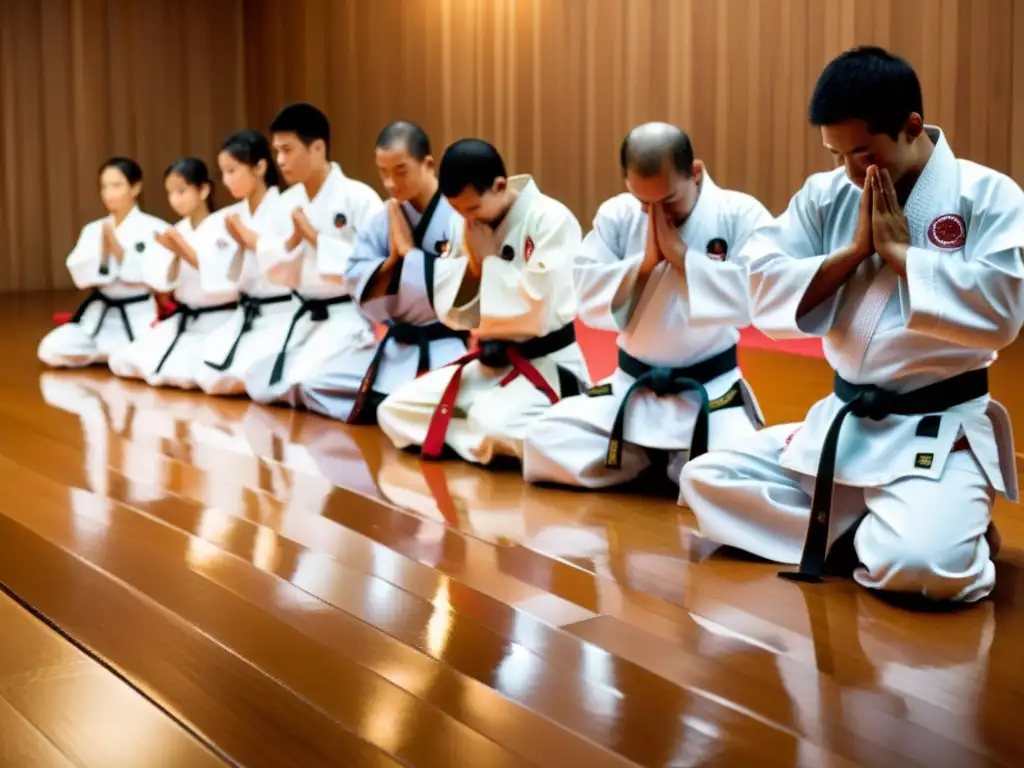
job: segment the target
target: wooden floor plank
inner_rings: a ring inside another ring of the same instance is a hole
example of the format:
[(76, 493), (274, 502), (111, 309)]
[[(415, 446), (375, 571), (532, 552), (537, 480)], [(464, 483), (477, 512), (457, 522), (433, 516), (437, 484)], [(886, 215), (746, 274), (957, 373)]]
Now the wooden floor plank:
[[(588, 754), (588, 744), (526, 716), (525, 727), (516, 728), (517, 715), (497, 701), (469, 718), (477, 730), (464, 727), (442, 713), (446, 710), (463, 717), (465, 699), (471, 694), (483, 704), (491, 692), (443, 680), (433, 683), (439, 671), (409, 661), (406, 647), (366, 627), (354, 651), (343, 641), (345, 617), (290, 585), (260, 572), (241, 560), (220, 555), (219, 551), (104, 499), (78, 492), (65, 510), (40, 497), (30, 513), (7, 512), (10, 518), (30, 528), (51, 542), (72, 551), (169, 610), (260, 669), (329, 716), (411, 765), (519, 765), (517, 758), (480, 734), (503, 734), (522, 749), (536, 751), (536, 763), (558, 765), (558, 742), (563, 742), (565, 754)], [(393, 735), (381, 730), (367, 709), (382, 709), (402, 714), (400, 719), (417, 726), (406, 730), (401, 744), (394, 745)], [(416, 691), (422, 700), (352, 660), (364, 653), (376, 665), (405, 671), (396, 678)], [(246, 589), (265, 611), (225, 590), (202, 574), (205, 569)], [(351, 578), (345, 588), (356, 597), (373, 595), (379, 614), (401, 610)], [(112, 545), (99, 552), (80, 545), (80, 540), (107, 538)], [(597, 765), (623, 765), (591, 749), (590, 761)], [(546, 733), (548, 739), (547, 756), (528, 740)]]
[(41, 765), (56, 768), (73, 768), (74, 764), (28, 720), (0, 694), (0, 765), (10, 768), (36, 768)]
[(298, 762), (309, 765), (395, 766), (399, 763), (350, 733), (255, 668), (136, 593), (5, 516), (0, 516), (0, 581), (99, 656), (111, 662), (136, 687), (238, 763), (247, 766), (278, 766)]
[[(670, 499), (527, 488), (514, 473), (483, 471), (453, 462), (429, 467), (391, 448), (377, 430), (348, 428), (304, 413), (164, 391), (117, 381), (106, 373), (26, 375), (48, 315), (29, 301), (0, 305), (0, 321), (29, 332), (0, 337), (0, 351), (12, 364), (0, 370), (0, 457), (0, 493), (24, 499), (27, 473), (47, 478), (30, 493), (52, 512), (21, 520), (22, 537), (7, 541), (0, 507), (0, 557), (33, 536), (27, 529), (62, 521), (66, 545), (101, 569), (75, 558), (44, 572), (0, 561), (0, 575), (13, 568), (37, 596), (101, 638), (111, 655), (129, 657), (128, 644), (91, 626), (104, 619), (123, 633), (147, 626), (140, 604), (194, 644), (170, 665), (209, 673), (230, 658), (253, 657), (293, 683), (284, 687), (262, 672), (270, 699), (291, 687), (319, 693), (315, 706), (298, 696), (283, 715), (248, 708), (237, 714), (237, 735), (211, 715), (245, 690), (264, 690), (253, 680), (233, 684), (231, 696), (193, 691), (168, 672), (133, 659), (135, 677), (158, 685), (166, 699), (200, 719), (239, 754), (243, 723), (264, 722), (297, 734), (291, 718), (307, 710), (348, 735), (367, 760), (386, 759), (328, 690), (267, 658), (275, 642), (296, 653), (320, 646), (317, 662), (366, 698), (392, 685), (533, 764), (565, 756), (572, 730), (643, 764), (1019, 766), (1024, 763), (1024, 735), (1019, 726), (1024, 680), (1018, 649), (1024, 634), (1024, 514), (1000, 500), (994, 515), (1005, 535), (994, 598), (955, 614), (915, 614), (883, 603), (844, 580), (810, 591), (779, 581), (770, 565), (695, 550), (687, 537), (694, 518)], [(740, 360), (771, 422), (799, 419), (831, 382), (823, 361), (743, 349)], [(1016, 413), (1024, 406), (1024, 344), (1006, 350), (992, 372), (993, 394)], [(121, 503), (102, 516), (59, 513), (75, 488)], [(101, 597), (117, 588), (134, 608), (127, 625), (103, 602), (82, 604), (82, 591)], [(209, 594), (221, 612), (259, 630), (260, 638), (247, 641), (199, 602)], [(179, 530), (175, 540), (126, 523), (142, 512)], [(18, 558), (60, 563), (48, 542)], [(534, 676), (494, 674), (503, 662), (512, 671), (523, 653)], [(415, 717), (408, 737), (414, 745), (426, 743)], [(664, 704), (660, 709), (638, 705), (644, 694)], [(544, 755), (544, 728), (558, 736)], [(528, 733), (537, 726), (537, 752), (530, 752)], [(114, 530), (131, 531), (145, 542), (141, 546)]]
[(5, 595), (0, 595), (0, 704), (0, 756), (7, 755), (0, 765), (74, 765), (113, 768), (121, 766), (194, 766), (200, 768), (225, 764), (196, 739), (114, 674)]
[[(408, 542), (410, 531), (409, 523), (418, 523), (404, 514), (386, 510), (371, 513), (366, 510), (367, 500), (355, 497), (347, 504), (340, 503), (345, 494), (339, 494), (331, 499), (325, 515), (336, 523), (334, 510), (346, 521), (355, 520), (353, 527), (364, 525), (366, 521), (379, 521), (382, 517), (400, 521), (397, 526), (377, 527), (378, 537), (382, 529), (390, 538), (385, 539), (395, 548), (400, 549), (406, 544), (395, 544), (398, 535), (405, 535)], [(674, 615), (675, 628), (670, 631), (678, 637), (679, 628), (685, 626), (694, 648), (699, 644), (703, 632), (686, 613), (681, 613), (669, 604), (659, 603), (647, 599), (645, 594), (630, 596), (653, 608), (660, 616), (647, 615), (633, 606), (623, 615), (629, 621), (650, 630), (663, 616)], [(545, 571), (537, 568), (557, 569), (569, 576), (567, 580), (556, 575), (547, 577), (546, 583), (553, 585), (552, 591), (564, 589), (576, 594), (590, 594), (583, 585), (589, 580), (593, 581), (593, 575), (569, 567), (562, 563), (556, 563), (527, 550), (521, 550), (529, 566), (525, 572), (534, 579)], [(480, 551), (473, 563), (486, 563), (488, 559), (482, 542), (469, 541), (465, 547)], [(796, 720), (796, 712), (789, 711), (788, 720), (777, 724), (790, 728)], [(607, 589), (609, 595), (615, 595), (619, 588), (613, 583), (601, 585)], [(459, 542), (456, 531), (447, 530), (444, 535)], [(461, 567), (461, 573), (466, 573), (465, 560), (456, 561)], [(507, 554), (505, 550), (500, 550), (498, 562), (499, 568), (502, 564), (501, 557)], [(935, 718), (925, 718), (934, 727)], [(870, 704), (864, 703), (856, 705), (870, 708)], [(429, 521), (423, 521), (427, 525), (437, 525)], [(490, 583), (497, 583), (498, 579), (491, 578)], [(938, 733), (945, 733), (943, 729), (938, 729)], [(813, 662), (813, 658), (807, 657), (808, 661)], [(936, 741), (941, 744), (942, 737)], [(812, 673), (812, 678), (818, 673)]]

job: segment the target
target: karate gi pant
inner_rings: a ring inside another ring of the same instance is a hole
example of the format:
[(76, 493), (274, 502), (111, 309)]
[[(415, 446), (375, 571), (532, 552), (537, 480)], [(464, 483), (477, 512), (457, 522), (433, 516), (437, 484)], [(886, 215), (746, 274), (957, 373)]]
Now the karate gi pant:
[[(607, 488), (633, 481), (652, 464), (652, 451), (664, 451), (668, 454), (667, 474), (671, 482), (678, 485), (681, 470), (689, 457), (689, 444), (696, 418), (697, 402), (682, 395), (659, 396), (648, 390), (635, 391), (627, 407), (624, 438), (620, 448), (620, 467), (606, 467), (610, 436), (623, 396), (636, 379), (618, 370), (604, 382), (619, 396), (590, 396), (586, 394), (564, 399), (552, 407), (540, 418), (529, 425), (524, 446), (523, 472), (526, 482), (544, 482), (591, 489)], [(759, 409), (749, 388), (734, 370), (706, 384), (709, 393), (723, 393), (738, 381), (743, 395), (743, 404), (712, 411), (709, 417), (708, 448), (713, 449), (753, 435), (762, 421)]]
[[(44, 365), (54, 368), (75, 368), (106, 363), (111, 355), (119, 349), (132, 343), (132, 338), (128, 334), (120, 311), (112, 307), (103, 315), (104, 306), (98, 301), (87, 308), (80, 322), (68, 322), (53, 329), (42, 339), (37, 352), (38, 358)], [(156, 302), (151, 297), (146, 300), (124, 306), (133, 337), (137, 340), (147, 331), (157, 315)]]
[[(355, 348), (349, 347), (337, 349), (306, 377), (299, 382), (295, 396), (296, 402), (309, 410), (331, 418), (343, 421), (348, 419), (365, 376), (377, 352), (379, 342), (373, 337), (368, 343)], [(384, 347), (371, 397), (381, 400), (397, 388), (416, 378), (420, 347), (412, 344), (402, 344), (390, 339)], [(437, 368), (447, 365), (467, 353), (466, 342), (457, 338), (445, 338), (430, 341), (430, 368)], [(373, 407), (368, 403), (364, 413)]]
[[(854, 572), (854, 579), (865, 588), (920, 594), (932, 599), (974, 602), (990, 594), (995, 584), (995, 571), (986, 537), (995, 493), (970, 449), (951, 452), (938, 480), (911, 475), (879, 487), (836, 486), (833, 498), (829, 546), (860, 521), (853, 541), (860, 565)], [(814, 478), (782, 468), (780, 461), (787, 439), (798, 425), (788, 424), (768, 428), (735, 444), (694, 459), (682, 469), (680, 502), (690, 507), (698, 521), (701, 534), (715, 543), (731, 546), (775, 562), (797, 564), (800, 560), (808, 525)]]
[(196, 384), (206, 394), (218, 396), (229, 396), (246, 394), (245, 376), (248, 370), (268, 356), (273, 357), (282, 346), (297, 303), (290, 297), (288, 301), (260, 305), (260, 315), (253, 320), (251, 329), (240, 337), (232, 363), (224, 370), (219, 370), (208, 363), (222, 363), (238, 335), (244, 319), (244, 307), (235, 310), (230, 319), (208, 334), (202, 345), (201, 355), (203, 362), (197, 369)]
[(178, 336), (180, 317), (173, 316), (144, 331), (135, 341), (115, 351), (110, 357), (108, 363), (111, 371), (119, 377), (145, 380), (151, 386), (176, 388), (189, 390), (198, 388), (198, 380), (206, 366), (203, 360), (203, 346), (210, 335), (233, 317), (232, 309), (217, 312), (205, 313), (188, 319), (184, 331)]
[(304, 382), (319, 380), (336, 361), (362, 350), (372, 349), (377, 343), (370, 323), (359, 311), (353, 301), (327, 306), (328, 318), (321, 321), (314, 321), (308, 312), (297, 321), (288, 344), (281, 376), (277, 382), (271, 382), (272, 374), (284, 341), (284, 334), (274, 347), (268, 349), (245, 370), (243, 377), (246, 394), (255, 402), (263, 404), (281, 403), (294, 407), (303, 406)]
[[(522, 459), (523, 445), (528, 425), (551, 407), (549, 398), (521, 375), (502, 387), (501, 383), (511, 369), (486, 367), (475, 359), (465, 366), (455, 406), (455, 414), (447, 429), (445, 444), (466, 461), (485, 465), (501, 455)], [(431, 421), (456, 368), (449, 366), (431, 372), (397, 389), (380, 404), (377, 414), (379, 426), (398, 448), (421, 447), (425, 441)], [(590, 378), (580, 348), (574, 344), (550, 355), (530, 361), (557, 395), (561, 390), (558, 368), (562, 367), (586, 386)]]

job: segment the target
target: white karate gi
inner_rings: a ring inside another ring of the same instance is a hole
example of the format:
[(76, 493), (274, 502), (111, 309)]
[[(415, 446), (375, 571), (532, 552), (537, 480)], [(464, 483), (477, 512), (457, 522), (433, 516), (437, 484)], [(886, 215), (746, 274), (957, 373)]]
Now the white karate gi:
[[(245, 392), (244, 376), (247, 370), (262, 359), (273, 354), (282, 344), (297, 303), (289, 289), (270, 283), (261, 272), (255, 252), (241, 249), (224, 226), (227, 216), (238, 213), (243, 224), (257, 232), (260, 237), (279, 237), (285, 230), (285, 217), (279, 213), (282, 196), (277, 188), (270, 188), (253, 214), (247, 201), (241, 201), (212, 214), (197, 231), (195, 249), (198, 257), (201, 288), (209, 293), (238, 292), (241, 303), (228, 320), (221, 324), (207, 336), (201, 348), (203, 363), (196, 372), (196, 383), (205, 393), (213, 395), (239, 395)], [(287, 233), (291, 232), (289, 219)]]
[[(649, 366), (679, 368), (700, 363), (735, 348), (741, 328), (750, 324), (748, 274), (739, 252), (755, 228), (772, 220), (762, 203), (744, 193), (721, 189), (705, 174), (696, 206), (679, 232), (688, 249), (682, 269), (662, 261), (644, 284), (637, 286), (637, 273), (644, 259), (649, 218), (631, 194), (621, 194), (603, 203), (574, 263), (581, 320), (593, 328), (619, 331), (619, 349)], [(524, 478), (531, 482), (552, 482), (590, 488), (605, 488), (635, 479), (650, 463), (649, 449), (669, 452), (668, 477), (676, 484), (687, 456), (701, 400), (696, 392), (660, 396), (649, 389), (637, 388), (627, 404), (618, 468), (606, 466), (611, 433), (624, 396), (637, 379), (619, 368), (589, 393), (562, 400), (528, 427), (523, 464)], [(763, 422), (757, 402), (737, 366), (710, 379), (704, 386), (713, 404), (736, 406), (713, 409), (709, 419), (709, 448), (752, 434)]]
[[(160, 292), (173, 292), (173, 297), (178, 306), (174, 314), (144, 331), (130, 344), (117, 350), (110, 358), (109, 365), (112, 372), (121, 377), (142, 379), (152, 386), (165, 386), (194, 390), (201, 369), (206, 368), (202, 355), (203, 344), (212, 332), (231, 319), (238, 300), (238, 288), (228, 284), (213, 292), (205, 290), (198, 270), (169, 251), (163, 250), (159, 256), (147, 260), (145, 268), (146, 282)], [(207, 218), (195, 229), (187, 217), (174, 225), (195, 251), (202, 240), (199, 232), (208, 221), (212, 228), (223, 230), (222, 220)]]
[[(156, 304), (145, 281), (144, 267), (147, 259), (165, 257), (167, 252), (154, 239), (155, 235), (168, 229), (167, 223), (134, 207), (113, 232), (125, 253), (120, 261), (111, 256), (104, 267), (103, 223), (114, 221), (112, 216), (94, 221), (84, 227), (66, 263), (76, 287), (95, 291), (76, 312), (81, 316), (50, 331), (39, 344), (38, 353), (39, 360), (49, 367), (82, 367), (106, 362), (113, 351), (129, 344), (146, 330), (156, 317)], [(123, 310), (105, 303), (104, 298), (116, 302), (132, 301), (123, 305)]]
[[(840, 169), (811, 176), (778, 221), (755, 234), (745, 250), (750, 262), (755, 324), (774, 338), (822, 336), (826, 358), (843, 379), (901, 393), (991, 365), (998, 350), (1015, 341), (1024, 318), (1024, 193), (1010, 178), (982, 166), (955, 157), (940, 130), (929, 126), (936, 148), (905, 205), (911, 238), (905, 281), (875, 256), (861, 266), (840, 291), (798, 321), (795, 310), (825, 257), (853, 240), (861, 194)], [(861, 566), (853, 575), (862, 586), (967, 601), (979, 600), (993, 589), (995, 573), (985, 536), (996, 491), (1016, 501), (1017, 479), (1009, 415), (1003, 406), (984, 395), (931, 417), (891, 415), (879, 421), (850, 417), (843, 423), (836, 464), (830, 544), (867, 513), (854, 538)], [(843, 403), (834, 393), (814, 405), (801, 425), (780, 425), (688, 463), (682, 474), (681, 493), (707, 538), (783, 563), (798, 563), (804, 543), (814, 478), (826, 432)], [(961, 435), (969, 441), (969, 450), (951, 451)]]
[[(302, 183), (295, 185), (282, 194), (278, 214), (281, 220), (278, 236), (261, 236), (256, 252), (260, 268), (269, 282), (289, 288), (296, 293), (297, 303), (289, 320), (292, 331), (245, 372), (245, 389), (252, 400), (262, 403), (283, 402), (293, 406), (301, 405), (303, 381), (320, 378), (324, 369), (353, 350), (370, 348), (375, 342), (372, 327), (353, 302), (344, 281), (345, 270), (359, 233), (384, 205), (379, 195), (368, 185), (345, 176), (338, 164), (332, 164), (330, 172), (311, 202)], [(293, 230), (292, 212), (300, 206), (319, 235), (316, 249), (306, 240), (290, 252), (284, 247)], [(275, 367), (279, 367), (280, 377), (274, 382)], [(287, 337), (286, 356), (279, 357), (285, 346)]]
[[(450, 327), (473, 331), (481, 342), (494, 341), (520, 342), (547, 336), (573, 324), (577, 305), (572, 279), (572, 258), (581, 243), (581, 228), (572, 213), (561, 203), (542, 194), (530, 176), (522, 175), (508, 181), (520, 194), (497, 229), (501, 253), (484, 256), (479, 293), (463, 306), (454, 306), (469, 261), (463, 244), (464, 222), (458, 215), (453, 220), (452, 247), (435, 276), (435, 309), (440, 320)], [(551, 399), (534, 384), (510, 366), (489, 367), (474, 359), (461, 369), (462, 377), (444, 442), (466, 461), (488, 464), (496, 454), (520, 458), (527, 424), (551, 406)], [(382, 402), (378, 411), (378, 424), (397, 447), (422, 446), (445, 391), (459, 367), (447, 365), (398, 388)], [(575, 388), (590, 381), (580, 347), (573, 341), (561, 349), (530, 361), (553, 394), (560, 397), (571, 380)]]
[[(406, 202), (401, 208), (419, 245), (408, 252), (397, 267), (386, 295), (368, 299), (364, 297), (371, 281), (390, 253), (390, 216), (386, 209), (378, 212), (358, 237), (355, 249), (346, 266), (346, 281), (351, 294), (365, 315), (388, 328), (389, 338), (368, 347), (340, 349), (321, 369), (301, 384), (302, 403), (309, 409), (342, 420), (354, 419), (354, 423), (373, 423), (377, 404), (399, 385), (412, 380), (420, 373), (421, 364), (428, 370), (449, 364), (467, 352), (467, 339), (454, 337), (457, 332), (438, 322), (433, 302), (434, 276), (438, 270), (456, 268), (455, 262), (438, 259), (438, 253), (446, 248), (454, 213), (446, 199), (438, 191), (436, 203), (422, 214)], [(426, 353), (424, 360), (416, 339), (422, 337)], [(376, 369), (371, 381), (366, 378), (372, 365)], [(361, 399), (357, 414), (351, 414), (357, 399)], [(369, 386), (365, 395), (360, 394), (365, 379)], [(429, 220), (422, 219), (429, 212)]]

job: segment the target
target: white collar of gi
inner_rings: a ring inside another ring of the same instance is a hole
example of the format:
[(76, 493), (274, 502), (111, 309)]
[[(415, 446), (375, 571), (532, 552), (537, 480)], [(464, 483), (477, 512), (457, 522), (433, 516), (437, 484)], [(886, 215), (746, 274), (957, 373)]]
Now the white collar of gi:
[[(251, 211), (251, 217), (255, 218), (260, 215), (261, 211), (265, 211), (269, 210), (273, 207), (280, 196), (280, 190), (277, 186), (268, 188), (263, 198), (260, 202), (255, 211)], [(247, 216), (250, 214), (250, 207), (247, 200), (244, 205), (244, 210)]]
[(719, 189), (705, 168), (702, 175), (697, 202), (680, 229), (684, 240), (687, 232), (697, 227), (701, 217), (714, 212)]
[(957, 171), (957, 161), (940, 127), (925, 125), (925, 131), (934, 144), (934, 149), (925, 167), (916, 182), (907, 200), (904, 211), (912, 233), (926, 231), (935, 214), (936, 197), (948, 188)]
[(329, 197), (334, 194), (333, 189), (339, 185), (346, 177), (338, 163), (334, 162), (330, 162), (328, 172), (320, 188), (311, 200), (306, 191), (305, 184), (299, 183), (298, 185), (301, 189), (303, 194), (310, 203), (321, 197)]
[(116, 224), (115, 218), (112, 214), (108, 217), (110, 221), (115, 227), (117, 229), (124, 227), (130, 227), (134, 221), (140, 218), (140, 209), (136, 203), (131, 209), (120, 224)]
[(508, 182), (509, 186), (518, 193), (516, 200), (499, 228), (502, 232), (507, 232), (523, 220), (534, 203), (539, 199), (541, 194), (538, 187), (530, 175), (522, 174), (509, 177)]

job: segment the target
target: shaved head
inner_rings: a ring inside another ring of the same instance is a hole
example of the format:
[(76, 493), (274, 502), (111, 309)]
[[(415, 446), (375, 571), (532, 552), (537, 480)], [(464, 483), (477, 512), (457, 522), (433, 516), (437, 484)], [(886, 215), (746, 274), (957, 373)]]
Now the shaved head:
[(693, 149), (689, 138), (686, 133), (676, 126), (659, 122), (653, 122), (640, 125), (631, 130), (624, 139), (621, 148), (620, 159), (623, 175), (631, 173), (647, 178), (657, 176), (669, 168), (688, 178), (692, 175), (694, 159)]

